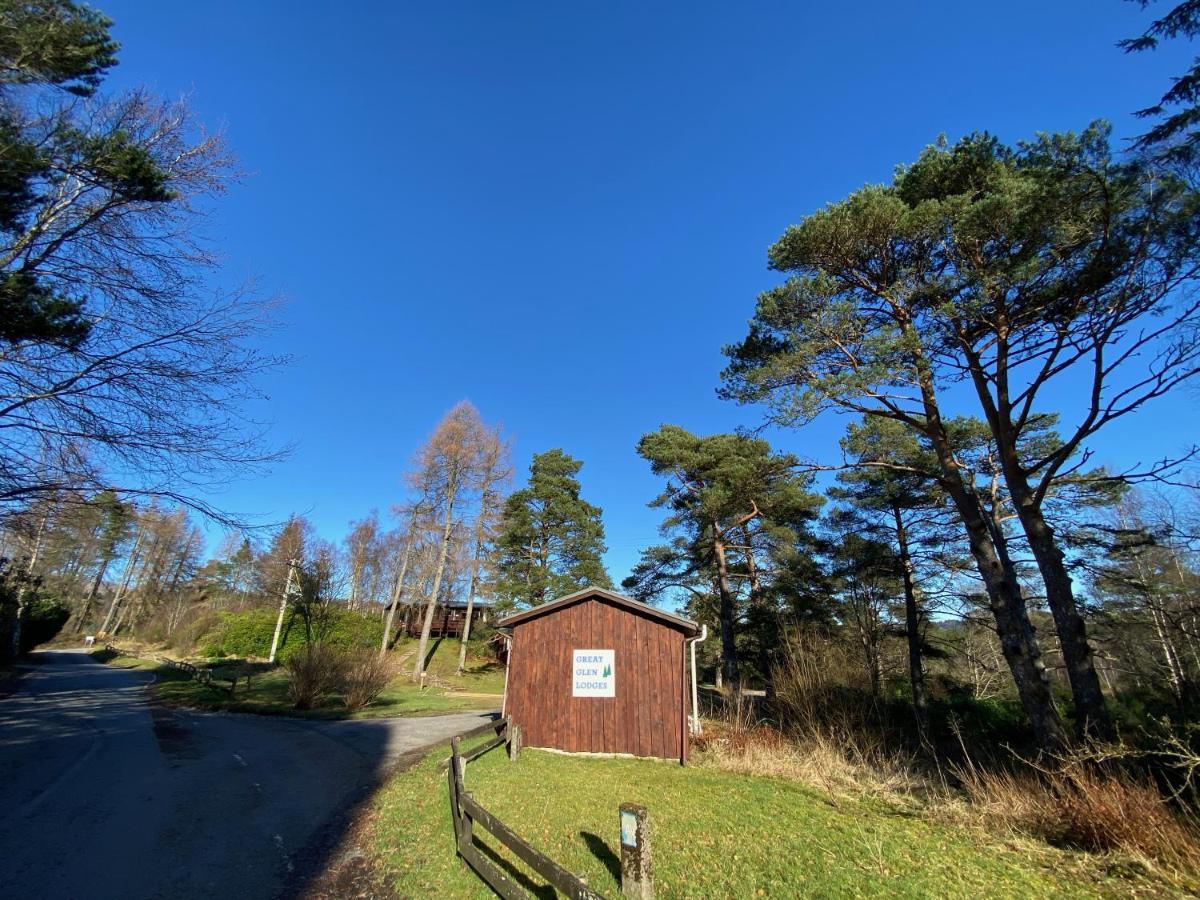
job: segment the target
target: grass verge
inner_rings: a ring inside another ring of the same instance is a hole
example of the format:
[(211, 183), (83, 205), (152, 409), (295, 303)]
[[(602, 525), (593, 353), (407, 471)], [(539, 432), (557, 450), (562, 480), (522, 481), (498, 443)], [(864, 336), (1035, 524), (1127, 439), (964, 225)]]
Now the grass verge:
[[(467, 768), (467, 789), (501, 820), (606, 896), (619, 896), (618, 804), (625, 801), (643, 803), (650, 809), (657, 891), (660, 898), (843, 896), (862, 897), (1092, 897), (1173, 896), (1171, 886), (1115, 865), (1105, 858), (992, 835), (967, 828), (954, 828), (869, 800), (828, 796), (794, 781), (647, 760), (581, 758), (530, 750), (511, 764), (500, 751), (488, 754)], [(456, 856), (449, 817), (445, 773), (437, 766), (443, 749), (391, 781), (376, 798), (374, 838), (380, 867), (398, 895), (485, 899), (493, 895)], [(555, 896), (506, 850), (491, 849), (534, 896)]]
[(435, 687), (419, 688), (403, 676), (394, 679), (374, 703), (353, 713), (346, 710), (341, 695), (332, 694), (316, 708), (298, 711), (289, 693), (289, 676), (285, 668), (237, 660), (217, 660), (206, 664), (214, 677), (226, 683), (237, 675), (239, 681), (232, 697), (227, 690), (205, 686), (183, 673), (148, 658), (132, 656), (115, 656), (102, 649), (92, 653), (93, 657), (110, 665), (152, 671), (158, 677), (150, 689), (155, 697), (165, 703), (186, 707), (270, 715), (285, 715), (313, 719), (354, 719), (396, 716), (420, 716), (498, 707), (498, 700), (468, 696)]

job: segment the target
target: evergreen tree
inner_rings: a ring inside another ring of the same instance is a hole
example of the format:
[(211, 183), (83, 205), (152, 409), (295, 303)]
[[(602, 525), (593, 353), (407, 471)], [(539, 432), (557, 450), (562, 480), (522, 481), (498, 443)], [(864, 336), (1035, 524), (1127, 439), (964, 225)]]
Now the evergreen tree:
[(911, 461), (922, 454), (915, 436), (893, 421), (868, 419), (858, 426), (851, 426), (842, 442), (843, 450), (854, 459), (869, 464), (838, 475), (839, 486), (830, 489), (830, 495), (849, 504), (845, 524), (857, 532), (879, 535), (891, 545), (904, 593), (904, 627), (908, 649), (909, 676), (914, 710), (919, 723), (924, 724), (926, 712), (922, 632), (927, 615), (915, 580), (914, 543), (924, 537), (940, 544), (948, 541), (950, 529), (936, 514), (945, 502), (934, 481), (912, 473), (870, 464), (876, 461)]
[[(1196, 58), (1185, 73), (1172, 79), (1171, 86), (1156, 103), (1137, 112), (1138, 117), (1159, 120), (1150, 130), (1135, 141), (1135, 148), (1149, 151), (1162, 160), (1190, 164), (1200, 158), (1200, 58)], [(1119, 45), (1129, 53), (1156, 49), (1161, 39), (1185, 38), (1191, 40), (1200, 34), (1200, 0), (1185, 0), (1172, 8), (1163, 16), (1154, 20), (1141, 36), (1121, 41)], [(1144, 9), (1151, 0), (1137, 0)]]
[[(724, 395), (747, 402), (769, 401), (780, 423), (796, 424), (832, 407), (896, 421), (928, 442), (938, 458), (939, 482), (963, 519), (1026, 710), (1049, 750), (1062, 741), (1051, 698), (1044, 686), (1021, 586), (1007, 566), (956, 459), (944, 417), (943, 397), (955, 384), (969, 384), (987, 425), (1002, 481), (1044, 583), (1081, 729), (1099, 737), (1112, 731), (1062, 542), (1048, 518), (1046, 502), (1063, 479), (1072, 479), (1094, 435), (1200, 373), (1200, 345), (1193, 340), (1200, 313), (1194, 294), (1200, 197), (1182, 181), (1137, 159), (1117, 160), (1110, 151), (1108, 126), (1098, 122), (1079, 134), (1046, 134), (1009, 148), (987, 134), (974, 134), (951, 146), (930, 147), (887, 186), (868, 186), (791, 227), (770, 251), (772, 266), (791, 275), (785, 283), (762, 296), (748, 338), (731, 349)], [(1072, 396), (1074, 420), (1040, 452), (1029, 434), (1044, 426), (1043, 403)]]
[(803, 551), (810, 523), (815, 519), (822, 499), (807, 490), (809, 480), (795, 472), (798, 460), (791, 455), (774, 453), (766, 441), (735, 434), (697, 436), (678, 426), (666, 425), (640, 439), (637, 452), (651, 463), (652, 471), (669, 479), (665, 491), (650, 504), (670, 512), (660, 529), (675, 539), (668, 545), (647, 550), (630, 583), (645, 596), (656, 583), (692, 587), (707, 581), (715, 588), (722, 654), (720, 678), (725, 688), (736, 694), (742, 678), (739, 632), (756, 636), (751, 649), (764, 676), (769, 666), (769, 653), (781, 644), (778, 625), (782, 617), (794, 620), (815, 607), (807, 593), (818, 580), (812, 571), (811, 556)]
[(535, 606), (588, 586), (610, 588), (612, 584), (601, 558), (606, 549), (601, 509), (581, 498), (577, 476), (583, 464), (559, 448), (533, 456), (528, 487), (512, 494), (505, 503), (495, 544), (498, 557), (493, 594), (501, 606)]

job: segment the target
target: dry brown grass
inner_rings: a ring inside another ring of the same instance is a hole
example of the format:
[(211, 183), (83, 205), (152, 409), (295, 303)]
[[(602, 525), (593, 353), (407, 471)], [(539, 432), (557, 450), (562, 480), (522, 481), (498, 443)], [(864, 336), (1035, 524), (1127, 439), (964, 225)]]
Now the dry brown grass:
[(812, 731), (803, 736), (790, 736), (770, 726), (738, 727), (733, 723), (711, 722), (697, 744), (699, 764), (737, 773), (797, 781), (824, 792), (831, 800), (870, 799), (910, 814), (920, 814), (951, 824), (979, 830), (980, 834), (1011, 839), (1035, 853), (1037, 844), (1076, 848), (1109, 857), (1101, 865), (1121, 867), (1133, 862), (1136, 869), (1151, 871), (1178, 890), (1191, 891), (1200, 887), (1200, 830), (1194, 820), (1177, 812), (1153, 785), (1122, 774), (1104, 774), (1093, 767), (1071, 766), (1053, 771), (985, 769), (969, 765), (955, 770), (961, 789), (953, 790), (904, 753), (889, 753), (869, 742), (846, 742)]
[(735, 701), (727, 707), (725, 721), (708, 726), (710, 732), (702, 743), (706, 763), (725, 770), (801, 781), (835, 796), (871, 796), (908, 804), (928, 794), (931, 786), (913, 754), (878, 725), (878, 714), (861, 682), (861, 669), (847, 648), (823, 640), (797, 647), (795, 652), (783, 658), (772, 672), (773, 706), (779, 720), (778, 728), (755, 721), (753, 708)]
[(766, 724), (744, 729), (716, 722), (706, 724), (706, 735), (696, 743), (701, 764), (738, 773), (795, 780), (819, 789), (833, 797), (875, 797), (908, 806), (926, 794), (928, 787), (908, 758), (899, 753), (890, 755), (880, 748), (837, 739), (829, 735), (813, 731), (802, 738), (789, 736)]
[(1000, 831), (1035, 837), (1055, 845), (1073, 847), (1097, 853), (1114, 853), (1132, 857), (1172, 879), (1194, 885), (1200, 874), (1200, 831), (1194, 818), (1175, 809), (1153, 784), (1118, 770), (1105, 771), (1095, 766), (1067, 760), (1053, 769), (1030, 769), (1019, 772), (978, 768), (970, 764), (957, 770), (967, 803), (947, 798), (936, 807), (939, 816)]
[(979, 831), (981, 840), (1010, 839), (1032, 854), (1051, 845), (1097, 853), (1100, 866), (1151, 870), (1173, 890), (1200, 890), (1200, 822), (1179, 810), (1149, 781), (1129, 774), (1140, 760), (1117, 747), (1093, 748), (1075, 758), (1056, 760), (1052, 766), (1030, 764), (1014, 757), (977, 765), (962, 746), (968, 762), (945, 770), (930, 748), (919, 754), (885, 726), (859, 678), (859, 669), (845, 648), (827, 642), (799, 646), (772, 671), (778, 727), (755, 721), (748, 707), (730, 703), (724, 721), (708, 723), (698, 756), (702, 764), (738, 773), (795, 780), (823, 791), (832, 798), (872, 798), (902, 810)]

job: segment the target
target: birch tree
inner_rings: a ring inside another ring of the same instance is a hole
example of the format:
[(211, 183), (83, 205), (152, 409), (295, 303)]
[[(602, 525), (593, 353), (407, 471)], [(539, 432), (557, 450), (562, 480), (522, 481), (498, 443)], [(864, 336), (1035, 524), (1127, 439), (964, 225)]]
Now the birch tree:
[(352, 524), (352, 529), (346, 539), (349, 590), (348, 605), (351, 610), (358, 610), (364, 602), (363, 594), (369, 584), (369, 569), (377, 553), (379, 541), (379, 526), (378, 515), (374, 510), (365, 518)]
[(419, 524), (422, 508), (420, 502), (415, 502), (407, 508), (407, 523), (398, 545), (400, 552), (391, 593), (380, 649), (381, 657), (386, 654), (393, 640), (394, 623), (398, 607), (404, 596), (414, 555), (420, 540), (421, 529)]

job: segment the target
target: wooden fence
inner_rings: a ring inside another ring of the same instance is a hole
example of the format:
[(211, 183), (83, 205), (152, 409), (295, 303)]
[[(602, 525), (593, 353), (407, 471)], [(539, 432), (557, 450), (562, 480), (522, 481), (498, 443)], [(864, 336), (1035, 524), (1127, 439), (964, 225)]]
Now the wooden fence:
[(229, 682), (224, 682), (213, 677), (210, 671), (187, 662), (176, 660), (163, 656), (146, 656), (122, 650), (108, 642), (104, 648), (118, 656), (131, 656), (150, 659), (160, 664), (185, 673), (194, 680), (210, 688), (226, 691), (233, 697), (236, 687), (236, 680)]
[[(465, 772), (467, 764), (497, 747), (506, 746), (510, 759), (515, 759), (520, 753), (520, 729), (506, 717), (452, 738), (448, 771), (449, 793), (458, 853), (495, 892), (506, 900), (525, 900), (528, 896), (523, 889), (484, 854), (474, 840), (474, 829), (480, 828), (504, 845), (559, 892), (574, 900), (603, 900), (602, 896), (588, 887), (582, 879), (566, 870), (522, 838), (478, 803), (465, 788)], [(494, 735), (491, 739), (465, 753), (461, 751), (461, 742), (490, 733)]]

